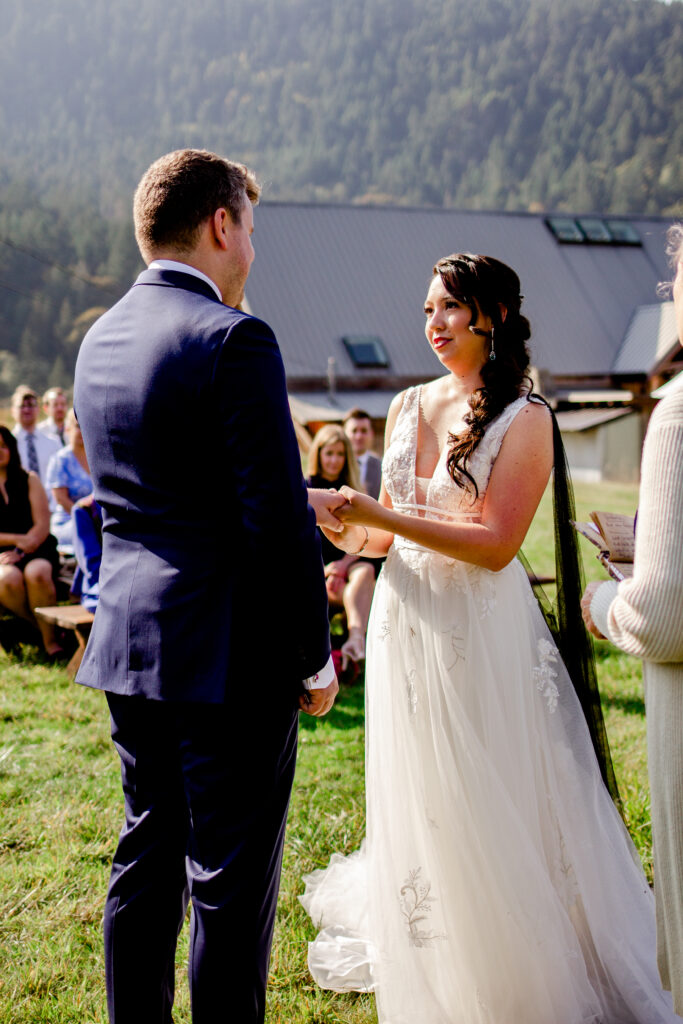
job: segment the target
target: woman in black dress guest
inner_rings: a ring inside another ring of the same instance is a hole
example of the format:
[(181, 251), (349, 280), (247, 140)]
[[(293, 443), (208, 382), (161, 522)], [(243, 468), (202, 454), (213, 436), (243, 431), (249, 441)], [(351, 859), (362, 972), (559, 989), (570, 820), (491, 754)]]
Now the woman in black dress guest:
[(49, 532), (50, 515), (47, 497), (39, 478), (34, 472), (26, 472), (21, 465), (15, 438), (6, 426), (0, 425), (0, 606), (38, 626), (46, 652), (51, 655), (58, 654), (61, 649), (55, 638), (54, 628), (34, 617), (33, 608), (54, 605), (56, 600), (55, 579), (59, 564), (56, 542)]

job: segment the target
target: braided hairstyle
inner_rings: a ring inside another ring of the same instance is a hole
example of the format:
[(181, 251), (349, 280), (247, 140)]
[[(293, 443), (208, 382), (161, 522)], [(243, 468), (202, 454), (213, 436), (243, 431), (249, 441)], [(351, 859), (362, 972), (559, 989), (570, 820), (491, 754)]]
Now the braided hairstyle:
[[(475, 390), (468, 400), (471, 411), (463, 418), (468, 428), (459, 435), (449, 434), (449, 453), (447, 463), (450, 475), (459, 486), (472, 486), (476, 496), (478, 492), (476, 482), (467, 469), (468, 462), (483, 437), (486, 427), (509, 404), (522, 394), (531, 392), (532, 382), (528, 374), (530, 357), (526, 342), (530, 336), (530, 322), (519, 312), (522, 300), (518, 275), (509, 267), (495, 258), (459, 252), (437, 261), (432, 274), (438, 274), (448, 292), (471, 310), (470, 330), (487, 338), (490, 346), (492, 338), (495, 356), (487, 359), (481, 371), (483, 386)], [(475, 327), (481, 313), (489, 318), (493, 328), (493, 333)]]

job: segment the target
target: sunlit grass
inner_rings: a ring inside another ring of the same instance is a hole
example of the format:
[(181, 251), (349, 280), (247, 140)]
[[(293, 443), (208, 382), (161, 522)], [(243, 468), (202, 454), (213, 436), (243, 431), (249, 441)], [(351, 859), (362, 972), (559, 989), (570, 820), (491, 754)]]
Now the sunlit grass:
[[(109, 740), (107, 708), (102, 694), (71, 684), (63, 672), (40, 663), (38, 653), (26, 648), (23, 659), (12, 661), (0, 653), (0, 808), (0, 1021), (7, 1024), (105, 1024), (106, 1013), (102, 961), (101, 918), (110, 862), (122, 816), (117, 757)], [(315, 933), (298, 900), (303, 874), (326, 863), (333, 852), (352, 852), (364, 835), (364, 713), (362, 684), (343, 689), (335, 708), (326, 720), (302, 719), (297, 772), (288, 829), (268, 1002), (269, 1024), (371, 1024), (376, 1020), (373, 997), (324, 993), (313, 984), (306, 967), (306, 945)], [(609, 736), (629, 826), (648, 872), (652, 858), (640, 664), (603, 644), (599, 645), (599, 674)], [(552, 573), (552, 522), (546, 497), (524, 549), (537, 571)], [(634, 510), (636, 488), (577, 487), (578, 514), (584, 516), (593, 507)], [(186, 982), (187, 929), (178, 947), (176, 1024), (191, 1022)], [(588, 575), (601, 578), (601, 568), (587, 549)], [(243, 728), (258, 724), (245, 712)]]

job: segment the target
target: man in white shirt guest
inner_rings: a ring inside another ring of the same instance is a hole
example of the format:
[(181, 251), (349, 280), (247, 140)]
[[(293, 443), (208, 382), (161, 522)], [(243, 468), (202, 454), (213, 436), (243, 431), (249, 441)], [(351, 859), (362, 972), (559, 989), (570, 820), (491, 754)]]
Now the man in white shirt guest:
[(371, 418), (367, 412), (358, 408), (353, 408), (346, 416), (343, 421), (344, 431), (349, 439), (360, 468), (361, 481), (367, 493), (376, 500), (379, 496), (381, 481), (381, 460), (372, 450), (374, 439), (374, 432)]
[[(37, 421), (39, 409), (39, 401), (37, 393), (27, 385), (20, 385), (15, 391), (12, 397), (11, 408), (16, 424), (13, 433), (17, 440), (21, 464), (26, 471), (34, 471), (39, 477), (44, 487), (47, 477), (47, 468), (52, 455), (61, 448), (59, 438), (46, 435), (37, 430)], [(54, 501), (50, 501), (51, 509)]]
[(42, 399), (43, 411), (47, 418), (37, 425), (37, 430), (45, 435), (57, 438), (62, 446), (66, 445), (66, 440), (64, 432), (66, 415), (68, 406), (67, 400), (64, 390), (60, 387), (50, 387), (44, 394)]

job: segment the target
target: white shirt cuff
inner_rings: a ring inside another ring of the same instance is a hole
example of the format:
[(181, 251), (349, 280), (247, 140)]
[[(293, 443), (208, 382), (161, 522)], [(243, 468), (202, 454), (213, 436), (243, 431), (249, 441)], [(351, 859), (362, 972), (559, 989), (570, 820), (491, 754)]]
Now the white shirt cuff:
[(611, 605), (618, 592), (618, 586), (617, 582), (613, 580), (603, 582), (600, 587), (596, 589), (590, 604), (590, 612), (592, 620), (599, 630), (605, 637), (609, 638), (609, 633), (608, 618)]
[(327, 663), (319, 672), (312, 676), (308, 677), (303, 680), (303, 685), (306, 690), (311, 690), (325, 688), (331, 684), (336, 676), (332, 656), (330, 655)]

